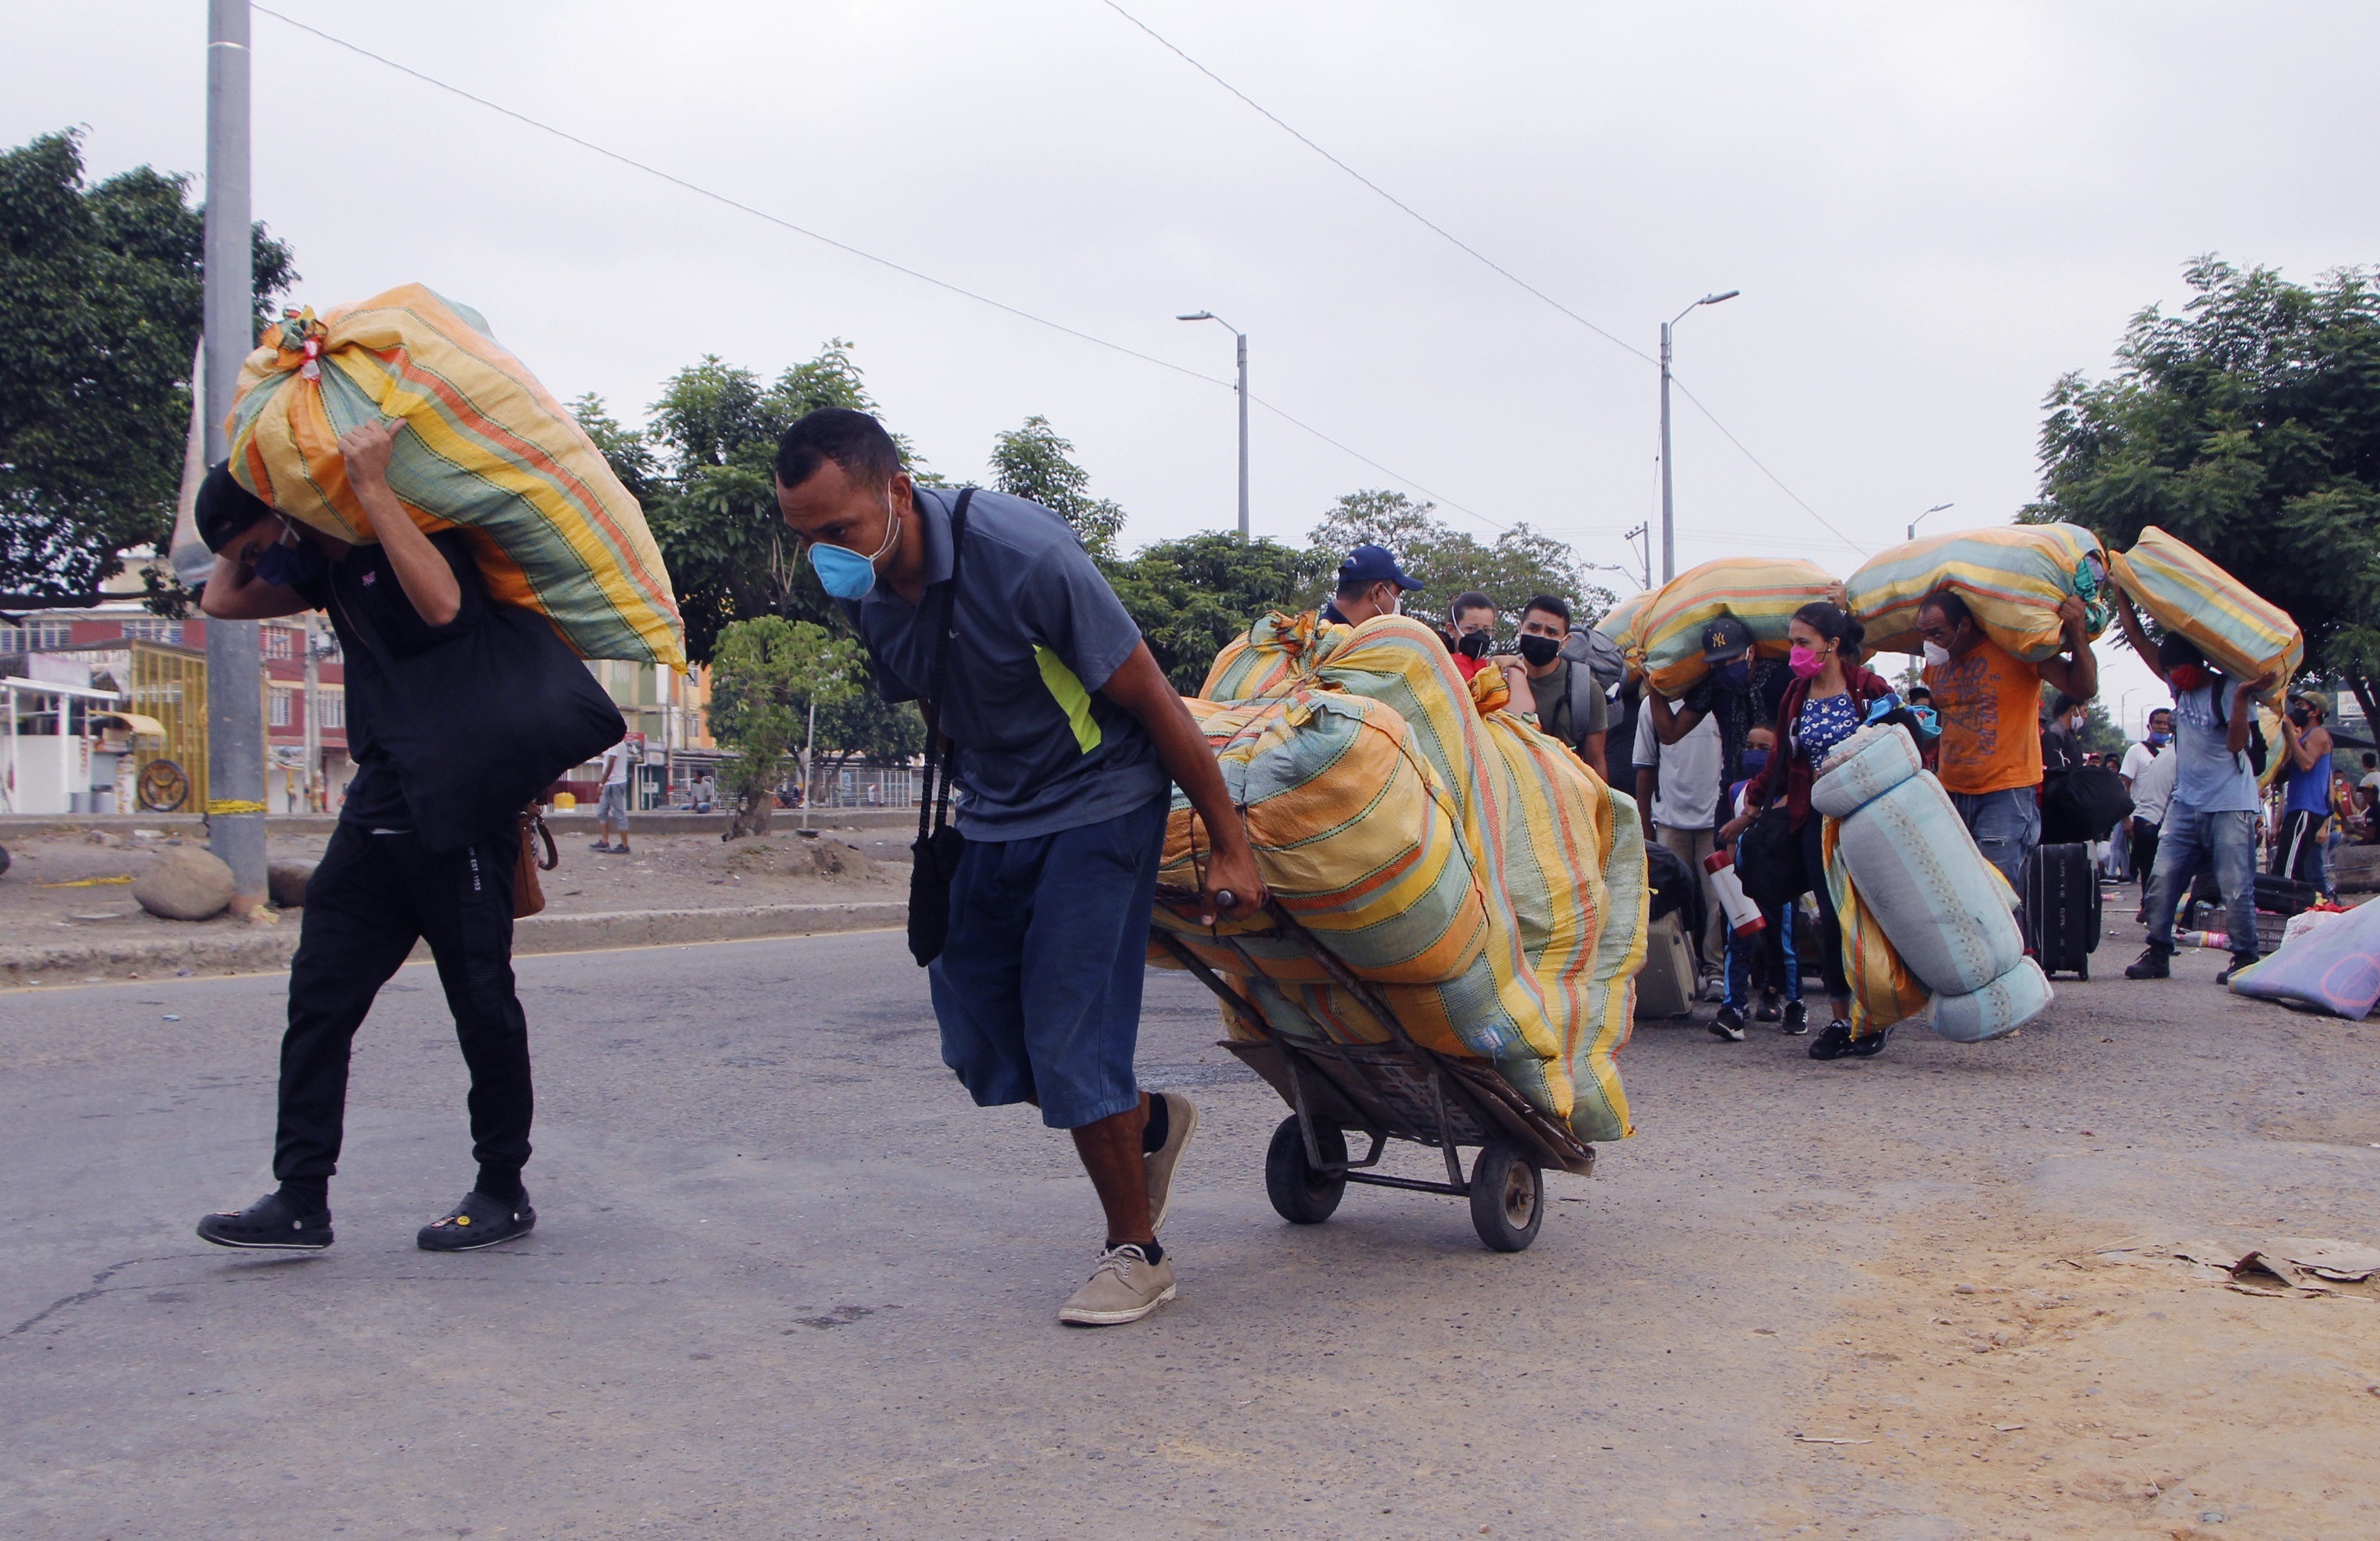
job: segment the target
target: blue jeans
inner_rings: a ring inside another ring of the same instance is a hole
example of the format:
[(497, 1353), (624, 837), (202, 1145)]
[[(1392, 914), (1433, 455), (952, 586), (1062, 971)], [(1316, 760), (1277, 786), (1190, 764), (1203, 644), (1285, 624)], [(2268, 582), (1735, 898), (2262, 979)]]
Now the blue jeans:
[(1750, 994), (1755, 963), (1765, 953), (1769, 967), (1763, 987), (1772, 993), (1780, 989), (1778, 975), (1781, 973), (1783, 1000), (1802, 1000), (1801, 977), (1794, 934), (1796, 905), (1761, 906), (1766, 929), (1746, 938), (1730, 933), (1726, 951), (1725, 1003), (1741, 1013), (1750, 1011)]
[(2174, 919), (2178, 905), (2203, 868), (2211, 867), (2225, 901), (2234, 958), (2254, 959), (2260, 952), (2255, 924), (2254, 895), (2257, 815), (2253, 811), (2202, 812), (2176, 799), (2169, 803), (2160, 831), (2155, 871), (2148, 889), (2147, 907), (2150, 947), (2170, 953), (2175, 949)]
[(2022, 787), (1978, 795), (1950, 794), (1953, 806), (1984, 856), (2007, 880), (2012, 891), (2022, 894), (2021, 874), (2024, 860), (2039, 844), (2041, 824), (2036, 788)]
[(1150, 916), (1171, 795), (1104, 821), (1021, 841), (968, 841), (952, 885), (950, 927), (944, 951), (929, 968), (944, 1058), (980, 1107), (1037, 1101), (1048, 1127), (1075, 1129), (1139, 1105), (1135, 1060)]

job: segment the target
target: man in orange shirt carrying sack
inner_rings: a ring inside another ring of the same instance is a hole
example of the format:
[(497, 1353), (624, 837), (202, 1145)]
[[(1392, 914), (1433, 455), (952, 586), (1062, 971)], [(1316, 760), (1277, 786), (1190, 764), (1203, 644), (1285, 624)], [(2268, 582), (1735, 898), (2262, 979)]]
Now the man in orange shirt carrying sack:
[(1916, 617), (1925, 660), (1924, 677), (1942, 723), (1937, 776), (1985, 857), (2017, 889), (2024, 859), (2040, 841), (2039, 791), (2044, 774), (2039, 725), (2043, 683), (2082, 702), (2095, 697), (2098, 676), (2081, 600), (2070, 595), (2058, 604), (2067, 652), (2034, 664), (2019, 659), (1988, 637), (1960, 594), (1945, 587), (1925, 596)]

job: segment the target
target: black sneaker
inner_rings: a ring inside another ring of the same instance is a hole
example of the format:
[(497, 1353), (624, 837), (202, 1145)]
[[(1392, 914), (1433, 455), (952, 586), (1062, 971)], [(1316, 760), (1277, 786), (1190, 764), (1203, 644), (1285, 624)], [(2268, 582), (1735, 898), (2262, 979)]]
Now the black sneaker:
[(1708, 1025), (1708, 1030), (1718, 1037), (1730, 1042), (1743, 1042), (1745, 1037), (1744, 1023), (1741, 1014), (1733, 1006), (1722, 1004)]
[(2218, 985), (2228, 985), (2234, 974), (2261, 961), (2261, 955), (2254, 953), (2233, 953), (2229, 964), (2217, 974), (2216, 981)]
[(200, 1221), (195, 1232), (204, 1241), (225, 1247), (271, 1250), (322, 1250), (334, 1244), (333, 1216), (327, 1209), (307, 1215), (277, 1192), (266, 1195), (241, 1211), (211, 1213)]
[(1754, 1013), (1754, 1020), (1766, 1023), (1777, 1022), (1780, 1019), (1779, 1000), (1776, 991), (1764, 991), (1760, 1003)]
[(1837, 1017), (1809, 1045), (1808, 1054), (1811, 1059), (1824, 1061), (1840, 1058), (1852, 1051), (1852, 1042), (1850, 1022)]
[(2170, 953), (2152, 944), (2125, 971), (2125, 977), (2129, 979), (2166, 978), (2170, 977)]
[(537, 1216), (525, 1193), (517, 1202), (507, 1205), (474, 1189), (447, 1215), (421, 1228), (416, 1238), (421, 1250), (453, 1252), (480, 1249), (512, 1240), (534, 1229)]
[(1852, 1040), (1847, 1052), (1852, 1057), (1874, 1057), (1881, 1053), (1892, 1035), (1893, 1027), (1888, 1026), (1878, 1032)]
[(1786, 1036), (1803, 1036), (1808, 1033), (1809, 1027), (1806, 1003), (1799, 999), (1785, 1003), (1779, 1031)]

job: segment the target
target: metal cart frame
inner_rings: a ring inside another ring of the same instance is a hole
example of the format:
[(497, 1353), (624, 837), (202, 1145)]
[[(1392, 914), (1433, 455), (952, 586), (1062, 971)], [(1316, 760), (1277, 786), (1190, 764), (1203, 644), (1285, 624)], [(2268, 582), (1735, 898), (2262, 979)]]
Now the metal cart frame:
[[(1293, 940), (1389, 1035), (1386, 1043), (1334, 1042), (1309, 1016), (1312, 1038), (1282, 1034), (1171, 930), (1152, 926), (1152, 940), (1209, 989), (1248, 1037), (1220, 1043), (1270, 1084), (1293, 1110), (1275, 1132), (1266, 1161), (1267, 1191), (1277, 1210), (1293, 1223), (1318, 1224), (1333, 1214), (1349, 1183), (1467, 1197), (1479, 1239), (1493, 1251), (1522, 1252), (1534, 1242), (1543, 1220), (1545, 1167), (1591, 1176), (1597, 1149), (1529, 1103), (1487, 1063), (1441, 1054), (1415, 1042), (1377, 992), (1320, 944), (1275, 901), (1268, 900), (1269, 936)], [(1390, 1138), (1439, 1149), (1446, 1165), (1446, 1182), (1398, 1177), (1375, 1171)], [(1350, 1159), (1345, 1135), (1352, 1130), (1367, 1135), (1371, 1146), (1361, 1159)], [(1215, 938), (1258, 970), (1233, 935)], [(1465, 1146), (1481, 1149), (1466, 1177), (1459, 1152)], [(1198, 895), (1168, 890), (1160, 899), (1195, 902)]]

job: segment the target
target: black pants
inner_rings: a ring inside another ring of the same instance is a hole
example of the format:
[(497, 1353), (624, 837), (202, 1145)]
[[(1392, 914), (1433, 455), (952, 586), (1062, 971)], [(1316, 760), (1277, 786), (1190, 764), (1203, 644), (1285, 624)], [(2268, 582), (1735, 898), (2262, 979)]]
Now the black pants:
[(508, 832), (451, 854), (431, 854), (411, 834), (372, 834), (342, 821), (308, 887), (299, 947), (292, 963), (287, 1026), (282, 1050), (274, 1172), (280, 1181), (328, 1179), (337, 1168), (353, 1039), (381, 987), (403, 964), (418, 939), (429, 941), (470, 1075), (469, 1119), (483, 1186), (508, 1187), (529, 1158), (533, 1099), (525, 1017), (516, 997), (511, 958), (516, 837)]
[(1804, 867), (1818, 904), (1817, 952), (1823, 986), (1829, 998), (1841, 999), (1850, 996), (1845, 966), (1842, 931), (1828, 880), (1823, 858), (1822, 817), (1814, 807), (1807, 816), (1803, 828)]
[(2157, 851), (2160, 828), (2158, 824), (2135, 818), (2132, 825), (2131, 856), (2134, 876), (2142, 890), (2144, 904)]
[(2326, 813), (2295, 810), (2285, 814), (2271, 866), (2272, 874), (2313, 884), (2318, 892), (2327, 891), (2325, 837)]

